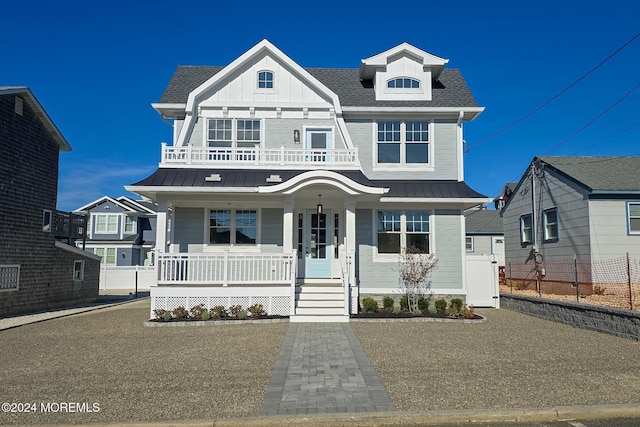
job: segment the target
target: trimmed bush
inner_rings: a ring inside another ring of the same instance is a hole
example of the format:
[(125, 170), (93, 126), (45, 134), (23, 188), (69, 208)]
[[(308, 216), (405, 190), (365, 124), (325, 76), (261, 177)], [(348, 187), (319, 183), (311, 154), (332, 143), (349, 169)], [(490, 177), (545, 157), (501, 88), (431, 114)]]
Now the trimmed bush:
[(418, 309), (423, 312), (424, 312), (428, 311), (430, 303), (429, 299), (428, 299), (424, 297), (420, 297), (418, 300)]
[(455, 313), (459, 313), (464, 307), (464, 305), (462, 300), (463, 299), (455, 297), (457, 298), (452, 298), (450, 302), (450, 309)]
[(384, 309), (389, 311), (393, 310), (394, 306), (394, 301), (392, 297), (388, 296), (384, 296), (383, 299), (383, 307)]
[(238, 319), (244, 320), (248, 318), (248, 314), (247, 310), (241, 309), (237, 314)]
[(447, 302), (445, 299), (439, 299), (434, 302), (434, 303), (437, 313), (445, 313), (447, 308), (448, 303)]
[(201, 304), (191, 308), (190, 313), (191, 318), (195, 319), (200, 320), (203, 318), (203, 313), (208, 310), (206, 310), (203, 304)]
[(247, 311), (251, 314), (252, 317), (257, 317), (265, 315), (266, 313), (262, 304), (253, 304), (252, 306), (248, 307)]
[(224, 306), (216, 306), (212, 308), (210, 312), (211, 316), (215, 319), (219, 319), (224, 317), (228, 317), (228, 314)]
[(189, 315), (189, 313), (185, 307), (181, 306), (179, 306), (172, 311), (173, 317), (178, 320), (187, 319)]
[(362, 302), (363, 308), (366, 312), (374, 312), (378, 310), (378, 304), (376, 300), (371, 297), (365, 297)]

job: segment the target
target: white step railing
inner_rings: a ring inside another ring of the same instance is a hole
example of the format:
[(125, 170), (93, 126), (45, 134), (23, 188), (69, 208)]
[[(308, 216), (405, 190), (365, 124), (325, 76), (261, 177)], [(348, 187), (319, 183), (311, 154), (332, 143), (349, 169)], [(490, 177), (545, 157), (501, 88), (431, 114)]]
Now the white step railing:
[(295, 284), (295, 254), (236, 254), (227, 251), (220, 253), (161, 253), (157, 255), (158, 285), (219, 285), (226, 286), (231, 285), (276, 284), (288, 285)]
[(169, 146), (162, 142), (162, 164), (173, 166), (182, 165), (213, 165), (236, 166), (282, 166), (312, 168), (329, 167), (349, 167), (358, 166), (358, 158), (357, 149), (286, 149), (282, 147), (274, 149), (269, 149), (257, 146), (253, 148), (231, 147), (194, 147), (190, 145), (183, 147)]

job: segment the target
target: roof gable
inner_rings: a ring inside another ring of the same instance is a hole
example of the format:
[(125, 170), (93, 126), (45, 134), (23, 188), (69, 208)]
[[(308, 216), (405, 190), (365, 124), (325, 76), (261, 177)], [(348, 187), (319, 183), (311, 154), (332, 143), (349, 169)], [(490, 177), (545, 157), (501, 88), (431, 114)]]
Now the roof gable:
[(406, 42), (404, 42), (399, 45), (371, 57), (361, 60), (360, 71), (360, 79), (365, 80), (372, 79), (379, 68), (386, 66), (402, 57), (410, 58), (414, 61), (418, 62), (424, 69), (428, 68), (432, 70), (433, 79), (437, 79), (440, 74), (449, 60), (436, 56), (418, 48)]
[(544, 156), (534, 158), (534, 162), (538, 159), (544, 163), (546, 167), (550, 167), (585, 187), (592, 193), (640, 192), (640, 180), (638, 180), (638, 172), (640, 168), (640, 157), (590, 157), (568, 156), (560, 157)]

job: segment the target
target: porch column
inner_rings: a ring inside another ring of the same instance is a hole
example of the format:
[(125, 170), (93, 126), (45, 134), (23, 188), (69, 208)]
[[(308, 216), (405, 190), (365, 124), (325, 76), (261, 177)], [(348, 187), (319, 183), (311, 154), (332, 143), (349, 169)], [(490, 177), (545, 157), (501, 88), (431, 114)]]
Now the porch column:
[(167, 215), (168, 203), (159, 201), (157, 207), (157, 223), (155, 248), (157, 252), (162, 253), (166, 252), (167, 246), (166, 244), (167, 240)]
[(293, 196), (286, 196), (284, 202), (283, 227), (283, 253), (289, 253), (294, 249), (293, 242), (293, 236), (294, 214), (294, 200)]
[(356, 247), (356, 227), (355, 204), (355, 200), (352, 198), (347, 198), (345, 201), (345, 232), (346, 240), (345, 248), (347, 254), (351, 253), (355, 253)]

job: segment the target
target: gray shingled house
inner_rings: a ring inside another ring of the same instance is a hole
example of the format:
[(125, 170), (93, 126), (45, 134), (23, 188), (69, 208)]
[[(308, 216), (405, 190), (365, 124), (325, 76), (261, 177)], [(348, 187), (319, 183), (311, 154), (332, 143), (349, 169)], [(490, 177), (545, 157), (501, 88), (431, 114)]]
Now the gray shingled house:
[(72, 242), (85, 236), (84, 217), (56, 210), (58, 178), (58, 160), (60, 151), (72, 151), (70, 146), (28, 87), (0, 87), (0, 171), (0, 316), (35, 311), (96, 301), (98, 296), (99, 258), (74, 247)]
[(533, 267), (536, 257), (544, 262), (563, 259), (572, 259), (575, 253), (577, 259), (599, 261), (622, 257), (628, 253), (635, 258), (640, 258), (640, 181), (637, 176), (640, 169), (640, 157), (546, 157), (534, 157), (502, 211), (506, 244), (506, 256), (514, 265), (514, 278), (524, 275)]
[(178, 66), (159, 102), (152, 104), (164, 120), (173, 123), (173, 142), (163, 145), (159, 169), (149, 177), (126, 188), (157, 203), (158, 284), (151, 289), (152, 310), (203, 304), (207, 306), (262, 304), (269, 313), (291, 315), (291, 321), (347, 321), (349, 314), (357, 311), (359, 298), (369, 295), (398, 297), (398, 257), (403, 248), (414, 246), (439, 258), (439, 267), (432, 275), (433, 294), (466, 297), (464, 210), (489, 201), (464, 183), (463, 123), (474, 119), (482, 112), (457, 69), (446, 68), (448, 61), (405, 43), (360, 61), (357, 69), (303, 68), (265, 39), (225, 67)]
[(465, 212), (466, 234), (465, 248), (468, 255), (482, 254), (485, 255), (494, 255), (499, 267), (505, 266), (505, 252), (503, 222), (500, 211), (496, 210), (478, 209), (471, 209)]

